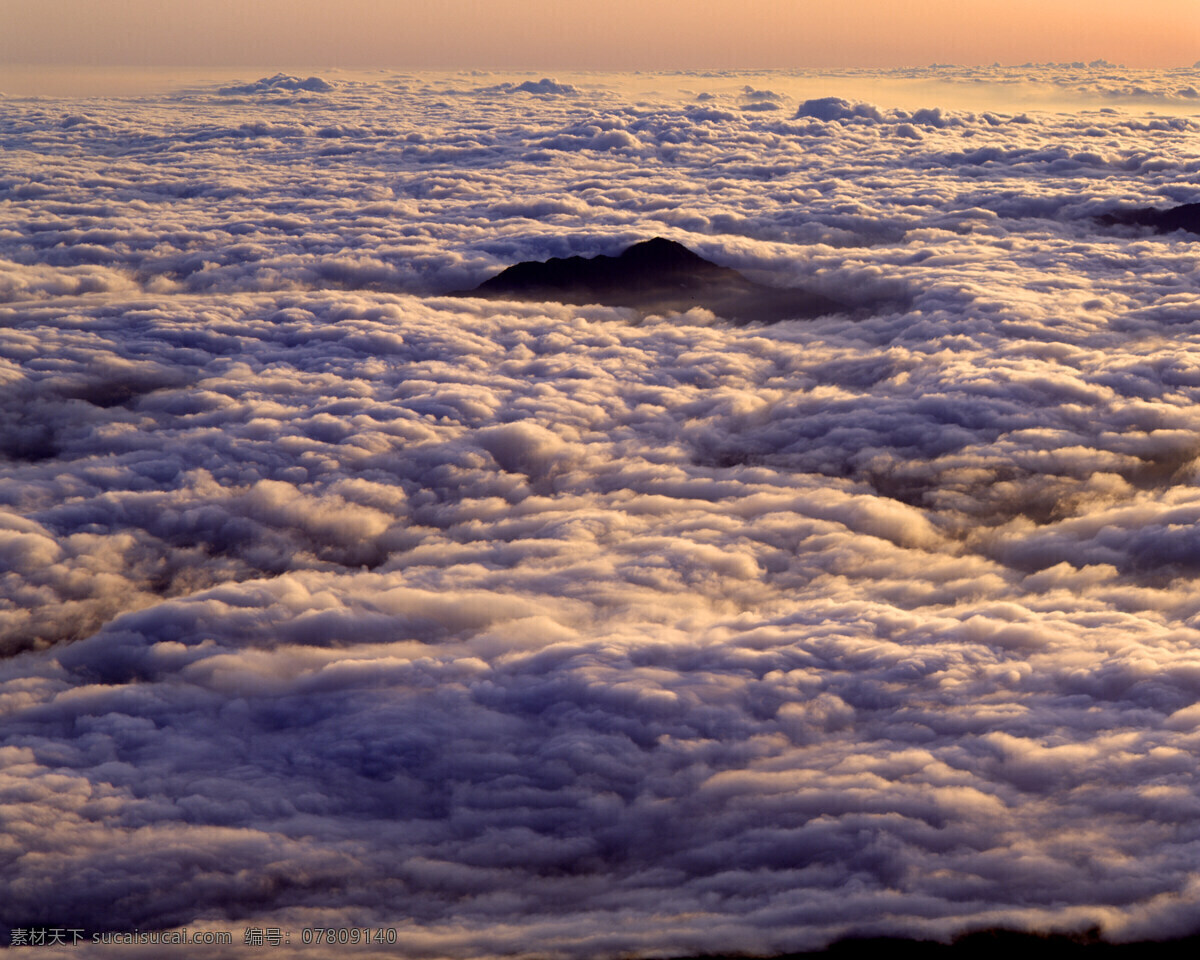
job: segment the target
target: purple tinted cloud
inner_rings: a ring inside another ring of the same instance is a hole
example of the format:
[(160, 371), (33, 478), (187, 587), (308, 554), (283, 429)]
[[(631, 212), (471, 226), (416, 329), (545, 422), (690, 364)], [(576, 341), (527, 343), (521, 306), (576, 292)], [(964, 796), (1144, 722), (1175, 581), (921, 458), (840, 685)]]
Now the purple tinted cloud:
[[(119, 102), (10, 101), (4, 128), (6, 216), (0, 238), (0, 482), (0, 791), (7, 805), (0, 923), (115, 928), (396, 925), (401, 955), (605, 956), (798, 951), (850, 934), (950, 935), (981, 926), (1074, 930), (1098, 924), (1114, 939), (1194, 933), (1197, 711), (1195, 473), (1200, 354), (1192, 241), (1103, 227), (1094, 216), (1118, 206), (1192, 200), (1194, 119), (1130, 113), (1014, 114), (802, 100), (797, 115), (739, 107), (782, 100), (729, 78), (690, 78), (715, 92), (633, 100), (611, 89), (532, 90), (406, 77), (314, 87), (270, 77), (249, 90)], [(624, 309), (445, 298), (518, 260), (609, 253), (659, 233), (765, 283), (806, 285), (852, 303), (849, 314), (738, 328), (706, 311), (643, 319)], [(1174, 76), (1117, 76), (1101, 66), (1077, 82), (1173, 90)], [(1057, 67), (1027, 73), (1056, 86)]]

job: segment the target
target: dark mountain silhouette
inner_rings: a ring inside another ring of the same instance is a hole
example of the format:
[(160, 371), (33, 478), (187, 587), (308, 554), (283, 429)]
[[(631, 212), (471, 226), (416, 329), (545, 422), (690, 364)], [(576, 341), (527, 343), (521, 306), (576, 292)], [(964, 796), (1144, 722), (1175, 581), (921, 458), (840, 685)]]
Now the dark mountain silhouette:
[[(960, 935), (950, 943), (894, 937), (849, 938), (838, 941), (823, 949), (804, 953), (777, 955), (769, 960), (856, 960), (861, 957), (912, 957), (918, 960), (1007, 960), (1018, 956), (1025, 960), (1139, 960), (1144, 957), (1159, 960), (1184, 960), (1195, 956), (1200, 944), (1200, 936), (1195, 935), (1176, 939), (1115, 943), (1104, 940), (1098, 928), (1074, 934), (1041, 933), (992, 928)], [(747, 955), (710, 955), (676, 960), (749, 960)]]
[(845, 310), (843, 304), (800, 288), (777, 288), (753, 282), (735, 270), (716, 265), (675, 242), (660, 237), (632, 245), (616, 256), (553, 258), (544, 262), (526, 261), (510, 267), (470, 291), (457, 291), (456, 296), (632, 307), (646, 313), (682, 312), (694, 307), (705, 307), (718, 315), (737, 322), (770, 322), (794, 318), (808, 318)]
[(1102, 223), (1109, 225), (1132, 225), (1149, 227), (1160, 233), (1169, 233), (1180, 230), (1200, 234), (1200, 203), (1192, 203), (1166, 209), (1159, 209), (1150, 207), (1115, 211), (1096, 218)]

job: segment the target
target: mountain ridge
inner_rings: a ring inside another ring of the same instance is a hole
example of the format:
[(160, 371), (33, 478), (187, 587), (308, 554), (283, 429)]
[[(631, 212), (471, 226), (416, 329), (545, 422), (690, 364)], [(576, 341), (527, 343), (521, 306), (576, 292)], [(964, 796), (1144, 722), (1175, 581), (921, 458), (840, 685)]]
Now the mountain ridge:
[(1105, 225), (1121, 225), (1149, 227), (1161, 235), (1181, 230), (1195, 234), (1200, 234), (1200, 203), (1188, 203), (1169, 208), (1146, 207), (1116, 210), (1096, 218)]
[(576, 256), (538, 261), (523, 261), (509, 267), (470, 290), (456, 291), (454, 296), (603, 305), (635, 308), (644, 313), (671, 313), (701, 307), (736, 323), (771, 322), (795, 318), (809, 318), (844, 310), (845, 306), (827, 297), (801, 288), (779, 288), (753, 282), (736, 270), (713, 263), (683, 245), (661, 236), (627, 246), (618, 255)]

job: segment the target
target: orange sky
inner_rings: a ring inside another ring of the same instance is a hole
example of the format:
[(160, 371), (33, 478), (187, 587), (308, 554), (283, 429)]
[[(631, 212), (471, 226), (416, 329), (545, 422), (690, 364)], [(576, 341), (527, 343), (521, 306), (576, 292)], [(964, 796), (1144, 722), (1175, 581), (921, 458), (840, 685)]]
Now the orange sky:
[(934, 61), (971, 64), (1104, 59), (1132, 66), (1189, 66), (1200, 59), (1200, 3), (1190, 0), (894, 0), (549, 0), (0, 0), (0, 61), (4, 64), (203, 66), (263, 65), (364, 68), (596, 69), (777, 68), (923, 65)]

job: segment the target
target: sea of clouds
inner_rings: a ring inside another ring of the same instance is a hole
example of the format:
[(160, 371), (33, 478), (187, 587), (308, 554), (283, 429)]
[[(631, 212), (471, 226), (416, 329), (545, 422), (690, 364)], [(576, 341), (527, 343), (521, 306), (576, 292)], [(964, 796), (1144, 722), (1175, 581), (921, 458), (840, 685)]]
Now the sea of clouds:
[[(1200, 904), (1200, 238), (1099, 224), (1112, 209), (1200, 200), (1200, 119), (1191, 112), (1200, 72), (1140, 73), (1099, 66), (927, 72), (944, 85), (1015, 82), (1081, 98), (1078, 110), (902, 108), (852, 97), (801, 97), (732, 75), (657, 77), (666, 94), (644, 95), (615, 78), (419, 77), (231, 79), (170, 97), (0, 101), (0, 935), (29, 926), (112, 930), (283, 928), (292, 942), (254, 956), (312, 956), (303, 927), (396, 927), (400, 956), (588, 958), (803, 951), (851, 934), (944, 937), (986, 926), (1066, 932), (1098, 925), (1114, 940), (1196, 933)], [(614, 252), (659, 234), (765, 282), (814, 288), (849, 304), (845, 315), (738, 328), (707, 312), (645, 318), (627, 309), (448, 298), (518, 260)], [(42, 948), (45, 956), (145, 956), (136, 947)]]

